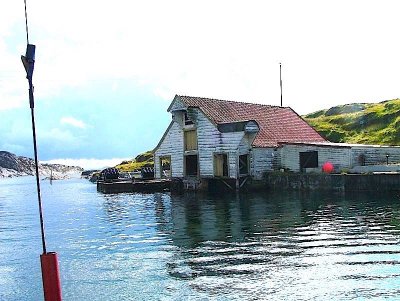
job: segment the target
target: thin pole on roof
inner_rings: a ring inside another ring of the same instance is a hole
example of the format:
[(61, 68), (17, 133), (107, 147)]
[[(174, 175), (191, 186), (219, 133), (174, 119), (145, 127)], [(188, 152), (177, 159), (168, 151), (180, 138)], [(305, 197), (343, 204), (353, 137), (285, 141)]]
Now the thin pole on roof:
[(281, 91), (280, 100), (280, 105), (282, 108), (283, 104), (282, 91), (282, 65), (283, 64), (279, 63), (280, 67), (280, 93)]

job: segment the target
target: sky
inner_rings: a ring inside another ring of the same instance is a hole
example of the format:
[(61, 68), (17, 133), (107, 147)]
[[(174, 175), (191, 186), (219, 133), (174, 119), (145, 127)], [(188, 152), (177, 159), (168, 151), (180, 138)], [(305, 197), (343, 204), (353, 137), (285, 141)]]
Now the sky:
[[(292, 0), (268, 1), (203, 0), (199, 1), (73, 0), (26, 0), (28, 13), (29, 42), (36, 45), (36, 58), (33, 82), (35, 89), (35, 113), (40, 161), (76, 163), (86, 169), (112, 165), (155, 147), (171, 120), (171, 115), (165, 111), (176, 94), (276, 105), (280, 105), (279, 62), (282, 63), (283, 105), (292, 107), (300, 115), (342, 104), (358, 102), (377, 102), (400, 97), (399, 72), (400, 68), (398, 16), (400, 1), (341, 0), (329, 1)], [(24, 0), (2, 0), (0, 4), (0, 149), (24, 156), (33, 157), (31, 124), (28, 97), (28, 84), (20, 58), (25, 53), (26, 43)]]

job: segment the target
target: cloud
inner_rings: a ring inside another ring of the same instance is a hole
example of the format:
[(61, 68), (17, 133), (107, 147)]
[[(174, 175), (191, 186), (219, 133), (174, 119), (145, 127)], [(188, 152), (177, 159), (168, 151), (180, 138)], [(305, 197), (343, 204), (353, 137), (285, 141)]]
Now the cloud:
[(78, 142), (77, 137), (74, 136), (70, 131), (57, 128), (53, 128), (45, 132), (40, 132), (39, 135), (40, 138), (43, 139), (58, 141), (67, 143), (71, 144), (72, 143), (76, 143)]
[(0, 32), (0, 63), (1, 67), (0, 74), (0, 111), (13, 109), (21, 107), (24, 103), (28, 108), (28, 83), (26, 79), (26, 74), (20, 59), (19, 56), (13, 55), (8, 48), (4, 40), (6, 38)]
[(83, 121), (76, 119), (72, 117), (62, 117), (60, 121), (61, 124), (64, 124), (71, 125), (71, 126), (83, 129), (85, 129), (87, 126)]
[(40, 158), (54, 158), (57, 156), (67, 156), (81, 152), (86, 146), (86, 139), (83, 137), (75, 134), (69, 130), (66, 130), (57, 128), (53, 128), (46, 131), (41, 131), (37, 133), (38, 140), (38, 144), (40, 151)]
[(122, 158), (100, 159), (88, 158), (76, 159), (66, 158), (64, 159), (56, 159), (45, 161), (41, 161), (41, 163), (60, 164), (72, 166), (79, 166), (85, 169), (85, 170), (98, 169), (102, 169), (108, 167), (112, 167), (122, 162), (123, 161), (128, 160), (130, 160), (126, 158)]
[[(40, 38), (37, 57), (37, 92), (39, 96), (58, 95), (63, 87), (80, 87), (96, 81), (116, 81), (128, 78), (138, 82), (146, 82), (153, 90), (155, 97), (171, 100), (175, 93), (279, 104), (279, 62), (283, 61), (284, 104), (293, 106), (301, 112), (329, 106), (328, 102), (346, 102), (350, 100), (386, 98), (399, 92), (395, 79), (399, 65), (396, 50), (400, 43), (391, 37), (396, 36), (395, 10), (388, 10), (368, 3), (363, 6), (363, 17), (358, 17), (359, 1), (348, 5), (339, 1), (339, 5), (321, 4), (317, 1), (309, 1), (299, 4), (294, 1), (284, 1), (274, 4), (263, 1), (255, 1), (245, 5), (232, 1), (204, 2), (196, 5), (178, 1), (131, 1), (119, 0), (118, 5), (96, 0), (96, 12), (91, 14), (88, 23), (88, 12), (92, 12), (93, 1), (69, 1), (62, 3), (43, 0), (42, 4), (46, 3), (47, 10), (32, 7), (32, 28), (37, 28)], [(378, 21), (382, 9), (390, 15)], [(375, 60), (383, 63), (376, 66), (370, 62)], [(48, 14), (52, 11), (64, 14)], [(68, 22), (73, 14), (74, 22)], [(392, 47), (380, 47), (389, 43)], [(337, 23), (338, 15), (341, 21)]]

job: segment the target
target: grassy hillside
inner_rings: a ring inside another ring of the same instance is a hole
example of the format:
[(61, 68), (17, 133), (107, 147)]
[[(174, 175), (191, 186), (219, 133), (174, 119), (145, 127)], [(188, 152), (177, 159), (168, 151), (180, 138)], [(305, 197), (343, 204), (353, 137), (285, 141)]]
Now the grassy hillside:
[(140, 154), (133, 159), (134, 160), (124, 161), (119, 164), (120, 165), (114, 166), (120, 171), (131, 171), (142, 168), (143, 167), (153, 167), (154, 163), (153, 158), (153, 152), (151, 151), (147, 151), (147, 152)]
[[(319, 132), (324, 137), (330, 141), (337, 142), (372, 144), (400, 145), (400, 99), (396, 99), (374, 104), (350, 104), (333, 107), (327, 110), (321, 110), (302, 117)], [(121, 171), (131, 171), (145, 167), (153, 167), (153, 151), (148, 151), (137, 156), (132, 160), (122, 162), (115, 167)]]
[(400, 99), (395, 99), (373, 104), (350, 104), (333, 107), (327, 110), (321, 110), (302, 117), (311, 125), (324, 137), (330, 141), (337, 142), (390, 145), (400, 145)]

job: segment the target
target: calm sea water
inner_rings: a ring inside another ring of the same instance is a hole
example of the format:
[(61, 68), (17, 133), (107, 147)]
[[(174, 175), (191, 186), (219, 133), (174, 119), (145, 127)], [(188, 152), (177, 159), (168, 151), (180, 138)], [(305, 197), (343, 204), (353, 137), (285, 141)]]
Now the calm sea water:
[[(48, 251), (56, 251), (59, 256), (64, 300), (365, 300), (400, 300), (400, 199), (398, 195), (346, 195), (279, 193), (268, 193), (237, 196), (233, 195), (200, 197), (193, 195), (177, 197), (166, 194), (129, 194), (105, 195), (97, 193), (94, 185), (85, 180), (76, 179), (42, 183)], [(41, 244), (35, 186), (33, 177), (0, 180), (0, 300), (43, 300), (39, 258), (41, 251)]]

